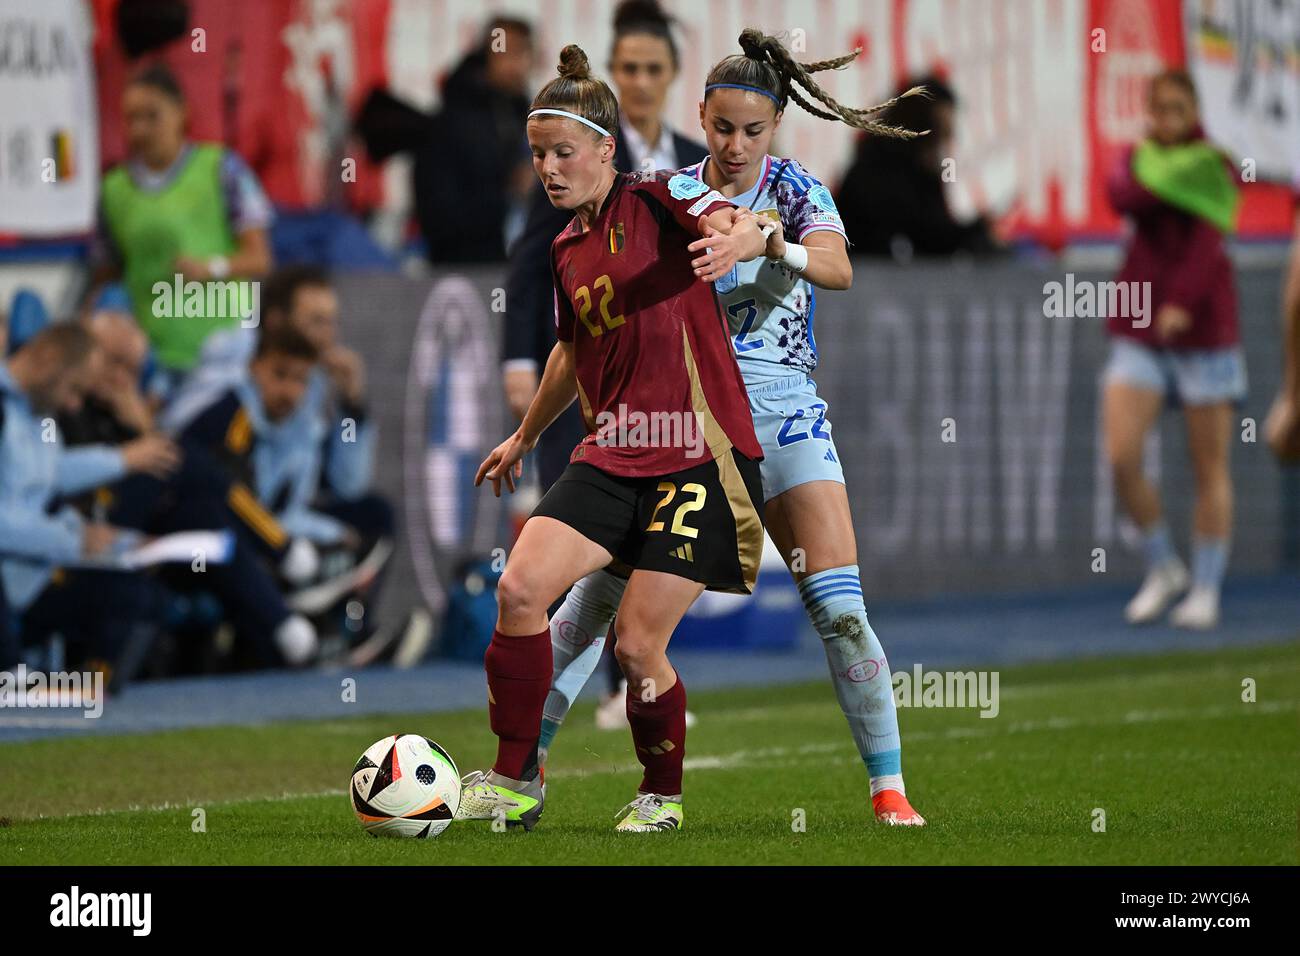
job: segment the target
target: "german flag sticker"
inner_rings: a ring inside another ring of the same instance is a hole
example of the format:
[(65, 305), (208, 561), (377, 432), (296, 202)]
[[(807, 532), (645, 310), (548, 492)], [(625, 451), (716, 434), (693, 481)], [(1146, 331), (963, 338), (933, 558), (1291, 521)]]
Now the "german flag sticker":
[(609, 249), (612, 254), (618, 254), (623, 250), (625, 243), (624, 222), (619, 222), (614, 226), (610, 228), (609, 235)]

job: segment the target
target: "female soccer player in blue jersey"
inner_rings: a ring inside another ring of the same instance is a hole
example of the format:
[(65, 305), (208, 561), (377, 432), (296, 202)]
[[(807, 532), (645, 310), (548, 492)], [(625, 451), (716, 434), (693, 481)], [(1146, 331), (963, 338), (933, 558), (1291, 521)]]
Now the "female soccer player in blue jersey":
[[(853, 281), (844, 228), (829, 191), (796, 161), (767, 154), (789, 98), (814, 114), (881, 135), (908, 137), (919, 134), (886, 126), (867, 118), (895, 101), (863, 111), (840, 106), (808, 74), (847, 65), (857, 54), (814, 64), (797, 64), (777, 38), (746, 29), (739, 39), (744, 52), (719, 61), (707, 78), (700, 114), (710, 153), (704, 161), (681, 172), (757, 215), (770, 231), (765, 257), (738, 265), (715, 286), (728, 320), (764, 457), (761, 467), (766, 528), (794, 576), (810, 619), (823, 641), (836, 693), (868, 772), (875, 818), (891, 825), (925, 825), (905, 796), (898, 725), (887, 658), (867, 618), (857, 564), (856, 543), (844, 478), (823, 402), (810, 375), (818, 362), (813, 332), (814, 288), (847, 289)], [(598, 659), (600, 647), (627, 582), (608, 569), (596, 572), (577, 584), (551, 622), (555, 677), (545, 710), (542, 744), (546, 748)], [(798, 82), (827, 109), (813, 107), (791, 83)], [(574, 642), (575, 633), (593, 639)]]

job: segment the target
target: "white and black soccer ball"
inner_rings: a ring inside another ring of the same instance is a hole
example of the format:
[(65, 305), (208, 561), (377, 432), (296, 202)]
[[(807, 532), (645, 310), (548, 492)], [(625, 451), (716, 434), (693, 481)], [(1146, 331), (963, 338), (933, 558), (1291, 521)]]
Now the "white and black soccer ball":
[(460, 776), (452, 757), (434, 741), (416, 734), (386, 736), (366, 749), (351, 774), (350, 795), (353, 810), (365, 830), (373, 836), (432, 838), (446, 829), (457, 811), (461, 796)]

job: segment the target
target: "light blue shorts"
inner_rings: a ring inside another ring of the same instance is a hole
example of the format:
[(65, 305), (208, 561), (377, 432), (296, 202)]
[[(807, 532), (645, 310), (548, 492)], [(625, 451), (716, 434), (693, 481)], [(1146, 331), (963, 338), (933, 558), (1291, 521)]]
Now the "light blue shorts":
[(826, 480), (844, 483), (843, 471), (831, 435), (831, 426), (827, 418), (827, 403), (817, 396), (816, 383), (805, 374), (754, 386), (747, 390), (756, 433), (764, 454), (761, 469), (763, 499), (767, 501), (795, 486), (811, 481)]
[(1214, 349), (1176, 350), (1157, 350), (1128, 339), (1118, 337), (1113, 339), (1110, 355), (1103, 376), (1104, 383), (1117, 382), (1162, 393), (1170, 403), (1194, 406), (1241, 402), (1247, 395), (1247, 379), (1243, 352), (1239, 346)]

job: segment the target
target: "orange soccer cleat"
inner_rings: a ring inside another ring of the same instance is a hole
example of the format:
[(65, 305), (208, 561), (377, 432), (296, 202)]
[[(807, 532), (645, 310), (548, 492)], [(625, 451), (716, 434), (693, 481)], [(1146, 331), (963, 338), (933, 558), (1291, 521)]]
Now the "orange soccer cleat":
[(877, 820), (891, 826), (926, 826), (926, 820), (913, 809), (904, 794), (897, 790), (887, 789), (881, 791), (872, 797), (873, 808)]

